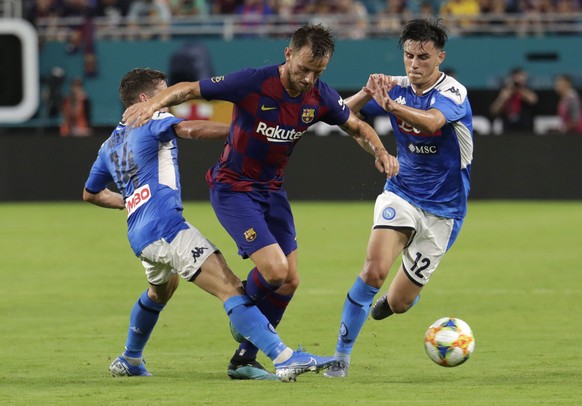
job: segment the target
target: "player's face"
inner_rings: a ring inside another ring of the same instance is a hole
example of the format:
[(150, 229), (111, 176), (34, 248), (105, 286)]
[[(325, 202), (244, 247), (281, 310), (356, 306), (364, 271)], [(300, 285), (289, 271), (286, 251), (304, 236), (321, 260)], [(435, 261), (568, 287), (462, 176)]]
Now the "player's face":
[(436, 48), (432, 42), (427, 42), (423, 43), (409, 40), (405, 42), (403, 47), (404, 55), (404, 63), (407, 76), (417, 90), (426, 90), (435, 84), (438, 79), (440, 74), (439, 67), (445, 56), (445, 52)]
[(331, 56), (327, 56), (323, 58), (313, 58), (311, 50), (308, 45), (298, 50), (292, 50), (286, 47), (285, 54), (286, 59), (283, 82), (286, 89), (292, 95), (304, 93), (310, 90), (315, 84), (326, 68)]

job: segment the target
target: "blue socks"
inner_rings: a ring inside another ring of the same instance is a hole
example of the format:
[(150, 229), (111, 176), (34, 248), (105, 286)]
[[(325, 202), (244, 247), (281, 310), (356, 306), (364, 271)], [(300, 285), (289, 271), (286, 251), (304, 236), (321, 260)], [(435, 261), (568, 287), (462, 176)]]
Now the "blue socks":
[(246, 295), (233, 296), (224, 302), (224, 308), (233, 325), (247, 340), (251, 342), (268, 356), (272, 361), (283, 351), (288, 348), (282, 341), (273, 327), (261, 312)]
[(142, 358), (143, 350), (156, 324), (159, 317), (159, 313), (164, 309), (165, 305), (156, 303), (149, 298), (146, 289), (134, 305), (130, 315), (130, 321), (125, 349), (123, 355), (130, 358)]
[(348, 293), (344, 305), (342, 313), (342, 319), (336, 349), (336, 353), (347, 354), (351, 354), (353, 346), (368, 316), (373, 300), (379, 289), (366, 284), (359, 276)]
[[(256, 304), (257, 307), (271, 324), (275, 329), (280, 322), (287, 307), (293, 296), (294, 295), (281, 295), (277, 293), (271, 293), (266, 299)], [(242, 356), (247, 359), (255, 359), (258, 352), (258, 348), (248, 341), (240, 344), (238, 352), (239, 354), (243, 354)]]

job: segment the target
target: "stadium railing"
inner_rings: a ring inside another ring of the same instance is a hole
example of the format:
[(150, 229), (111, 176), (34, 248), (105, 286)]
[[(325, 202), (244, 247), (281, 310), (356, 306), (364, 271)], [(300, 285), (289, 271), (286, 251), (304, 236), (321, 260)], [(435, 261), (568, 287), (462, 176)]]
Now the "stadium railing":
[[(164, 37), (199, 36), (219, 38), (230, 40), (236, 37), (287, 37), (303, 24), (310, 22), (321, 22), (332, 28), (337, 38), (369, 38), (398, 36), (408, 17), (372, 15), (362, 17), (339, 14), (329, 14), (317, 16), (309, 15), (273, 16), (262, 16), (259, 21), (236, 15), (174, 16), (170, 24), (143, 19), (139, 23), (139, 35), (144, 35)], [(555, 35), (582, 35), (582, 13), (549, 13), (547, 14), (484, 14), (477, 16), (447, 16), (445, 20), (452, 36), (532, 36)], [(38, 19), (35, 23), (41, 40), (58, 40), (64, 38), (66, 34), (87, 22), (87, 18), (79, 17)], [(95, 17), (90, 20), (94, 27), (94, 39), (113, 38), (131, 38), (135, 36), (135, 30), (127, 17), (118, 18), (113, 20), (107, 17)]]

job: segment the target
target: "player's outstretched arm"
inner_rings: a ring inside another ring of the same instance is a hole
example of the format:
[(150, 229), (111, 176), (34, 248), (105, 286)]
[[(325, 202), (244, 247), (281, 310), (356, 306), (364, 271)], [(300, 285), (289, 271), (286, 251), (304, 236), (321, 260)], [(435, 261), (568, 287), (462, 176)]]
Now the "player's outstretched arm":
[(363, 107), (370, 101), (372, 100), (372, 96), (365, 92), (363, 87), (359, 92), (345, 99), (344, 102), (353, 113), (358, 114)]
[(134, 104), (126, 109), (123, 115), (123, 122), (132, 127), (138, 127), (148, 122), (155, 112), (167, 107), (177, 105), (189, 100), (197, 99), (201, 98), (199, 82), (180, 82), (162, 91), (155, 96), (144, 102)]
[(399, 169), (399, 164), (397, 158), (389, 154), (382, 143), (378, 135), (372, 127), (367, 123), (361, 120), (351, 111), (349, 119), (340, 127), (345, 131), (365, 150), (375, 157), (375, 166), (381, 173), (385, 173), (387, 177), (391, 177), (397, 174)]
[(185, 138), (197, 140), (202, 139), (225, 139), (228, 135), (230, 126), (226, 124), (222, 123), (204, 120), (193, 120), (191, 121), (183, 121), (176, 125), (174, 127), (176, 133), (179, 138)]
[(112, 191), (106, 188), (101, 191), (97, 193), (93, 193), (88, 191), (87, 189), (83, 189), (83, 200), (87, 202), (91, 203), (100, 207), (116, 209), (124, 209), (125, 205), (124, 200), (121, 194)]

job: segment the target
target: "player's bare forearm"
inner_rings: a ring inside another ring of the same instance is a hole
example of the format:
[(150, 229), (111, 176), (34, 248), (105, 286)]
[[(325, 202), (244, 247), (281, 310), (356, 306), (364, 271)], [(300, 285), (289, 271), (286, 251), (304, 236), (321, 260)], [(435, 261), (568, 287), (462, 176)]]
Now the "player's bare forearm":
[(138, 127), (148, 122), (155, 112), (167, 107), (177, 105), (189, 100), (197, 99), (201, 98), (199, 82), (181, 82), (162, 91), (155, 96), (148, 100), (143, 102), (134, 104), (126, 109), (123, 115), (123, 122), (131, 126)]
[(152, 98), (151, 100), (156, 111), (166, 107), (174, 106), (190, 100), (201, 98), (199, 82), (180, 82), (164, 90)]
[(386, 173), (387, 177), (395, 176), (398, 172), (399, 165), (396, 158), (388, 153), (375, 130), (367, 123), (359, 119), (352, 113), (346, 123), (340, 127), (345, 131), (366, 151), (375, 157), (375, 165), (380, 172)]
[(184, 121), (178, 124), (174, 127), (177, 135), (181, 138), (187, 138), (196, 140), (201, 139), (226, 139), (229, 132), (229, 125), (222, 123), (203, 120), (195, 120), (191, 121)]
[(351, 111), (355, 113), (359, 113), (362, 108), (373, 98), (363, 90), (362, 90), (352, 96), (345, 99), (344, 101)]
[(124, 200), (121, 194), (112, 191), (108, 189), (105, 189), (97, 193), (92, 193), (84, 189), (83, 192), (83, 200), (93, 204), (100, 207), (116, 209), (124, 209), (125, 205)]

